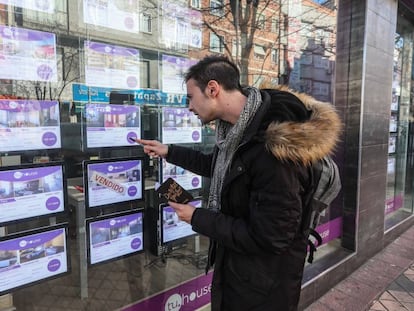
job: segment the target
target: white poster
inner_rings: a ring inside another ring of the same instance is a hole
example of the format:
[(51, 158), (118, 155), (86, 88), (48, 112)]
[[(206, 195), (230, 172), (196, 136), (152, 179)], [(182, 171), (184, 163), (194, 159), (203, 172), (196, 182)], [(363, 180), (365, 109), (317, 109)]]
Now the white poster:
[(100, 0), (83, 0), (83, 9), (84, 21), (85, 23), (109, 28), (122, 31), (136, 33), (139, 31), (139, 0), (108, 0), (104, 1)]
[(54, 13), (55, 7), (55, 0), (0, 0), (0, 4), (5, 4), (9, 6), (13, 6), (43, 12), (50, 13)]
[(139, 88), (140, 74), (140, 52), (136, 49), (89, 41), (85, 41), (84, 49), (85, 51), (85, 79), (86, 85), (91, 86), (126, 89), (135, 89)]

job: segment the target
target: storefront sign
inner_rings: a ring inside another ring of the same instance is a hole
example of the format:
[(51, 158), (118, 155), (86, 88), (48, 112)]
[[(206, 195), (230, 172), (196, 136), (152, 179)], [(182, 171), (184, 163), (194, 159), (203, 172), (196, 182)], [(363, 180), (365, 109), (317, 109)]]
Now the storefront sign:
[(206, 274), (179, 285), (173, 288), (121, 309), (118, 311), (142, 311), (155, 310), (178, 311), (186, 311), (195, 310), (204, 306), (210, 302), (211, 286), (212, 272)]
[[(135, 90), (123, 90), (122, 94), (129, 94), (133, 95), (134, 103), (139, 104), (175, 106), (184, 106), (186, 103), (186, 95), (184, 94), (166, 93), (159, 90), (149, 89), (137, 89)], [(89, 87), (83, 84), (72, 83), (73, 101), (78, 102), (105, 103), (109, 103), (110, 94), (113, 89), (100, 87)]]

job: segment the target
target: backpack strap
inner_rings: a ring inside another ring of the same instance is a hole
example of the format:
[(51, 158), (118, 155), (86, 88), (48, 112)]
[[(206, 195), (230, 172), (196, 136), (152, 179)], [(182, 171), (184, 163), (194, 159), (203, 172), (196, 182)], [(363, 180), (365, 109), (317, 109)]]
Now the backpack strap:
[(310, 239), (308, 239), (309, 252), (308, 259), (307, 258), (308, 263), (312, 263), (314, 258), (314, 254), (317, 250), (317, 246), (321, 245), (322, 243), (322, 238), (319, 233), (315, 230), (311, 228), (310, 229), (310, 235), (315, 238), (318, 243), (315, 246), (315, 243)]

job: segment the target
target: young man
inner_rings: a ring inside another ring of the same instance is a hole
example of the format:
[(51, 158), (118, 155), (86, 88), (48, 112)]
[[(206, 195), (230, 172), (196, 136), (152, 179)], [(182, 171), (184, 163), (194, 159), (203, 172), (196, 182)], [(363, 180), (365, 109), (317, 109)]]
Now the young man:
[(253, 87), (242, 88), (239, 83), (239, 70), (227, 58), (209, 56), (190, 68), (185, 78), (187, 86), (189, 108), (205, 124), (215, 119), (217, 144), (211, 154), (205, 154), (180, 146), (166, 146), (157, 141), (139, 140), (147, 154), (164, 158), (168, 161), (203, 176), (212, 177), (207, 209), (195, 209), (192, 205), (168, 203), (176, 210), (179, 217), (192, 225), (193, 230), (210, 238), (208, 269), (214, 264), (211, 304), (213, 310), (242, 310), (273, 311), (296, 310), (299, 299), (305, 258), (307, 253), (307, 229), (309, 225), (308, 208), (313, 187), (311, 164), (332, 152), (339, 135), (341, 123), (332, 105), (319, 102), (303, 94), (297, 96), (286, 89), (260, 91)]

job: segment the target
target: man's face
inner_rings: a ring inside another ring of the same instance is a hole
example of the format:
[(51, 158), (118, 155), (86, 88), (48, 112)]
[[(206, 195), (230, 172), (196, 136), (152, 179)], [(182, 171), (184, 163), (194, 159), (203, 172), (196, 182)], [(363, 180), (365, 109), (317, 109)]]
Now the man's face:
[(203, 124), (209, 123), (211, 121), (216, 119), (214, 105), (214, 101), (211, 96), (208, 95), (208, 86), (203, 93), (192, 78), (186, 82), (187, 88), (188, 108), (200, 119)]

